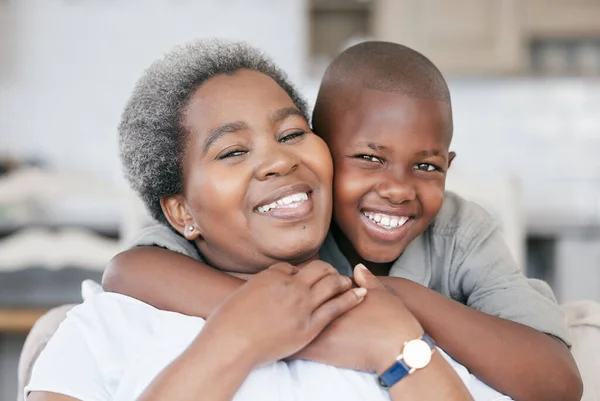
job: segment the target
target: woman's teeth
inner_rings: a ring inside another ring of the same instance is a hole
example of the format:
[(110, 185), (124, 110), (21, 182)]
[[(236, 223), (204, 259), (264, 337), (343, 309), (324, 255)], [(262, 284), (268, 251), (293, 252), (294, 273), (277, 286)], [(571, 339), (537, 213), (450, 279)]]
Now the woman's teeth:
[(387, 229), (391, 229), (403, 226), (409, 219), (409, 217), (403, 216), (394, 216), (378, 213), (367, 212), (363, 212), (363, 215), (378, 225)]
[(278, 208), (296, 208), (303, 204), (308, 198), (308, 193), (297, 193), (292, 195), (282, 198), (270, 204), (260, 206), (256, 209), (261, 213), (265, 213), (273, 209)]

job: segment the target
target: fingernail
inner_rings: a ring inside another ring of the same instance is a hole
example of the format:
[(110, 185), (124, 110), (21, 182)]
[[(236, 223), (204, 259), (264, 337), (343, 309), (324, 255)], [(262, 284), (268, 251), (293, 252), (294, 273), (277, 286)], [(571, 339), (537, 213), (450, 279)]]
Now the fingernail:
[(355, 294), (358, 298), (363, 298), (365, 297), (367, 293), (367, 289), (360, 287), (353, 290)]
[(358, 263), (356, 267), (358, 267), (360, 269), (368, 270), (362, 263)]

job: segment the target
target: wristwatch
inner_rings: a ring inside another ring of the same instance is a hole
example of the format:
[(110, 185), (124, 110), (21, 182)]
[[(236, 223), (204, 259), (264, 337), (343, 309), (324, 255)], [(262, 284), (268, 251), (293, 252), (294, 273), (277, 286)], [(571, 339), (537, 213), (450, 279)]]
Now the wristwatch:
[(379, 384), (383, 387), (388, 388), (395, 384), (406, 376), (413, 373), (417, 370), (426, 367), (431, 361), (432, 355), (435, 350), (435, 343), (429, 335), (425, 334), (420, 338), (405, 342), (403, 348), (402, 352), (396, 359), (396, 360), (384, 373), (379, 376)]

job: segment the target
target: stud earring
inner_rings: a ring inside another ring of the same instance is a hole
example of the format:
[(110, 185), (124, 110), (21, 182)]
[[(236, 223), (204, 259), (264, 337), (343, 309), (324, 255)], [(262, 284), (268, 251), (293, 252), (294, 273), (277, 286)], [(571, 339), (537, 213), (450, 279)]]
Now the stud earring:
[(187, 231), (188, 229), (189, 234), (190, 233), (194, 232), (195, 229), (194, 226), (188, 226)]

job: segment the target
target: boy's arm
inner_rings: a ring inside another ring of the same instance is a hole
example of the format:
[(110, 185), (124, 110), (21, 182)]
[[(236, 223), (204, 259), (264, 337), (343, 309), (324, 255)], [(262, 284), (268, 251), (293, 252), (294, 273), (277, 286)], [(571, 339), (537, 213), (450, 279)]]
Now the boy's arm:
[(114, 257), (106, 268), (102, 283), (105, 290), (123, 294), (140, 300), (160, 309), (178, 312), (188, 315), (206, 318), (233, 292), (245, 283), (245, 281), (215, 269), (182, 254), (154, 246), (141, 246), (123, 252)]
[(456, 250), (452, 256), (453, 271), (449, 274), (450, 280), (449, 287), (454, 298), (464, 297), (466, 306), (409, 280), (392, 277), (382, 277), (382, 282), (399, 297), (441, 348), (466, 367), (476, 376), (497, 390), (517, 400), (580, 400), (582, 392), (582, 385), (578, 370), (566, 344), (566, 331), (563, 314), (551, 295), (544, 295), (534, 289), (515, 263), (500, 232), (491, 219), (472, 229), (469, 238), (457, 236)]
[(580, 400), (582, 392), (581, 379), (574, 361), (566, 345), (560, 340), (518, 323), (485, 314), (462, 304), (409, 280), (393, 277), (380, 277), (383, 283), (395, 294), (399, 297), (420, 322), (423, 327), (436, 341), (438, 345), (485, 383), (516, 400)]

